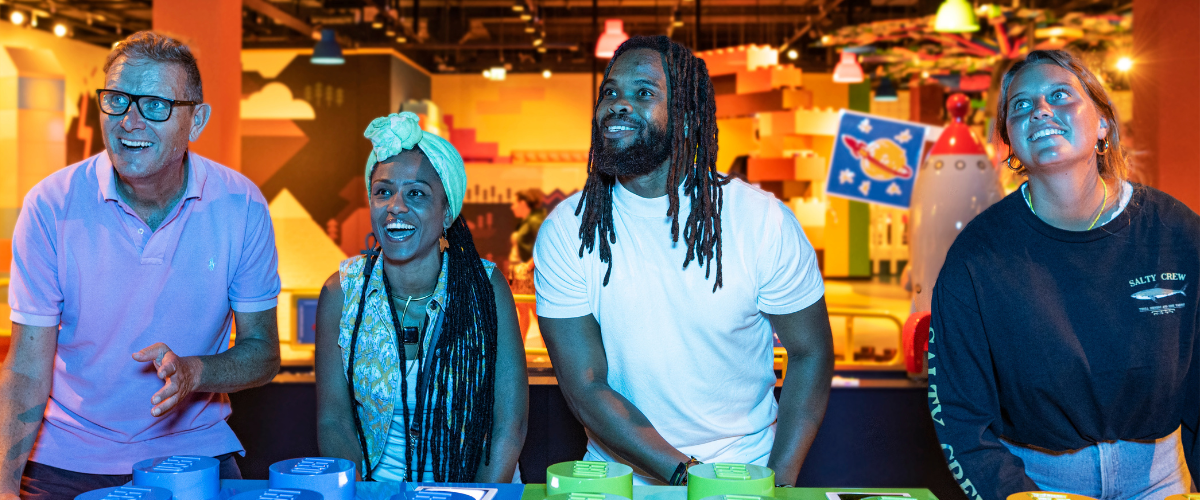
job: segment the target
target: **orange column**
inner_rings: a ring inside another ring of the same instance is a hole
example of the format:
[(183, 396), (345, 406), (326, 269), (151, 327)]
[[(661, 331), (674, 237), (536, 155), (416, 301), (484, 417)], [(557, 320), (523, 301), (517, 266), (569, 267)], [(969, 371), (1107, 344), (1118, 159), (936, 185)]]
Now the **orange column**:
[(1137, 161), (1143, 180), (1181, 200), (1193, 210), (1200, 212), (1200, 35), (1200, 2), (1169, 0), (1136, 0), (1133, 4), (1134, 65), (1131, 72), (1133, 100), (1133, 149), (1141, 154)]
[(191, 145), (192, 151), (240, 172), (241, 144), (240, 117), (241, 83), (242, 0), (172, 0), (153, 2), (153, 29), (187, 43), (197, 59), (203, 83), (205, 101), (212, 106), (212, 116), (200, 139)]

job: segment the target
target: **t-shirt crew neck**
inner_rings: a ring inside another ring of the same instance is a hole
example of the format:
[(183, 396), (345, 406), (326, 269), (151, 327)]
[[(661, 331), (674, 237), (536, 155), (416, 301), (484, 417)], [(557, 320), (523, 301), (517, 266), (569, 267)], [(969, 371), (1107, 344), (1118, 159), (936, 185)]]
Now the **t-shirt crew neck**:
[[(667, 196), (642, 198), (618, 183), (614, 184), (612, 220), (617, 242), (611, 244), (612, 270), (608, 285), (602, 285), (609, 265), (600, 261), (598, 247), (580, 257), (580, 217), (574, 213), (582, 195), (577, 193), (561, 203), (544, 222), (534, 250), (538, 316), (568, 319), (592, 314), (599, 323), (608, 367), (608, 384), (637, 407), (672, 446), (705, 462), (722, 461), (765, 464), (773, 442), (777, 406), (774, 398), (773, 337), (767, 314), (790, 314), (813, 304), (825, 293), (813, 250), (793, 213), (772, 196), (736, 179), (723, 187), (723, 210), (721, 215), (723, 287), (713, 291), (716, 270), (693, 261), (683, 266), (687, 251), (681, 228), (679, 241), (672, 242)], [(590, 433), (587, 459), (624, 461)], [(687, 194), (680, 189), (679, 224), (683, 226), (691, 209)]]
[[(671, 220), (666, 215), (670, 200), (666, 194), (652, 198), (645, 198), (626, 188), (621, 182), (617, 180), (614, 184), (613, 192), (614, 208), (622, 213), (641, 218), (665, 218)], [(686, 215), (690, 210), (691, 199), (680, 189), (679, 194), (680, 214), (684, 214), (681, 218), (680, 224), (686, 221)]]
[[(1057, 228), (1045, 222), (1028, 208), (1022, 212), (1021, 219), (1033, 229), (1046, 237), (1065, 242), (1091, 242), (1107, 237), (1120, 231), (1126, 227), (1133, 218), (1137, 217), (1140, 204), (1136, 202), (1132, 203), (1134, 196), (1134, 189), (1131, 183), (1124, 181), (1118, 199), (1118, 208), (1107, 218), (1106, 222), (1089, 230), (1081, 231), (1074, 231)], [(1027, 181), (1019, 189), (1023, 203), (1028, 204)], [(1128, 217), (1121, 217), (1125, 213)]]

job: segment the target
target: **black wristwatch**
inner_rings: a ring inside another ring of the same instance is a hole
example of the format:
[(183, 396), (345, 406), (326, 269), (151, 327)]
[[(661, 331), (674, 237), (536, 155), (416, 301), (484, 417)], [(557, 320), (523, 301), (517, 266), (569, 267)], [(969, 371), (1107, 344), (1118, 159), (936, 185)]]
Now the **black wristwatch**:
[(690, 467), (703, 463), (693, 456), (689, 456), (689, 460), (679, 463), (668, 484), (672, 486), (682, 486), (687, 485), (688, 471)]

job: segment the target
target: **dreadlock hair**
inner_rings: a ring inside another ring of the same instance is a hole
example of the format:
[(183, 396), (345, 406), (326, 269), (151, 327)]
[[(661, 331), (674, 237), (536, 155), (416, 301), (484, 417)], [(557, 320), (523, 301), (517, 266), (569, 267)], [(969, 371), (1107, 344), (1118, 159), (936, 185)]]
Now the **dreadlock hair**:
[[(417, 446), (404, 448), (408, 481), (420, 481), (430, 458), (435, 482), (473, 482), (481, 460), (490, 464), (498, 328), (494, 291), (465, 221), (460, 215), (444, 233), (449, 245), (443, 256), (447, 261), (447, 285), (442, 328), (429, 363), (422, 366), (425, 356), (423, 343), (418, 343), (418, 367), (417, 407), (414, 412)], [(366, 291), (373, 268), (381, 252), (373, 252), (364, 268), (362, 296), (351, 342), (350, 362), (347, 371), (352, 402), (354, 398), (354, 358)], [(401, 384), (406, 442), (412, 426), (409, 422), (408, 390), (407, 377), (401, 376)], [(353, 413), (364, 458), (369, 460), (358, 412), (356, 407)], [(391, 300), (386, 299), (394, 321), (396, 316)], [(369, 481), (370, 471), (364, 471)]]
[[(719, 173), (716, 168), (718, 130), (715, 118), (715, 97), (705, 62), (666, 36), (635, 36), (624, 42), (615, 52), (604, 72), (605, 81), (615, 62), (626, 52), (638, 49), (652, 49), (663, 57), (663, 68), (668, 80), (670, 115), (668, 134), (672, 142), (667, 182), (669, 207), (666, 215), (672, 218), (671, 234), (673, 242), (679, 242), (679, 184), (690, 198), (691, 208), (683, 230), (687, 252), (683, 269), (695, 258), (705, 270), (705, 279), (709, 277), (714, 257), (716, 262), (716, 275), (713, 291), (722, 286), (721, 235), (722, 186), (729, 182), (729, 178)], [(600, 261), (609, 264), (602, 285), (608, 284), (612, 268), (612, 255), (610, 245), (616, 243), (612, 214), (612, 191), (617, 178), (601, 171), (595, 163), (603, 140), (600, 127), (593, 118), (587, 178), (575, 215), (583, 214), (580, 229), (581, 244), (578, 256), (593, 251), (599, 233)], [(599, 113), (604, 92), (599, 92), (593, 113)]]

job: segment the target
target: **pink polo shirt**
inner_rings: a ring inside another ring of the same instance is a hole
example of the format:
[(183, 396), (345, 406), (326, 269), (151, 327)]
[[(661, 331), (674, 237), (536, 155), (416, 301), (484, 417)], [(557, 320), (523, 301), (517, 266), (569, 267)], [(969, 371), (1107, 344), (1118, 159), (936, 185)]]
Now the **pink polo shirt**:
[(162, 417), (152, 417), (150, 397), (164, 385), (155, 375), (153, 364), (133, 361), (131, 354), (154, 343), (163, 342), (179, 355), (215, 355), (228, 349), (233, 312), (257, 312), (275, 308), (280, 287), (273, 231), (267, 204), (259, 189), (243, 175), (193, 153), (189, 155), (188, 183), (184, 197), (156, 231), (152, 231), (118, 195), (112, 165), (106, 151), (53, 173), (34, 187), (26, 197), (14, 230), (9, 301), (12, 322), (34, 326), (59, 326), (51, 393), (30, 461), (78, 472), (97, 474), (129, 474), (135, 461), (173, 454), (219, 455), (243, 449), (226, 422), (231, 411), (226, 394), (196, 393)]

